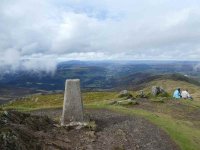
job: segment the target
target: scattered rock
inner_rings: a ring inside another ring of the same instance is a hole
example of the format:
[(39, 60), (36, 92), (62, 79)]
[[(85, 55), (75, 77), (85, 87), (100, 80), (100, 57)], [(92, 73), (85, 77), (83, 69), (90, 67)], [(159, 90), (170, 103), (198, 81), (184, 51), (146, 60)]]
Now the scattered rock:
[(164, 89), (162, 87), (154, 86), (152, 88), (152, 95), (154, 96), (158, 96), (160, 94), (165, 94), (166, 93)]
[(122, 90), (122, 92), (121, 90), (119, 94), (121, 95), (125, 94), (123, 95), (128, 94), (128, 91), (126, 90)]
[(126, 90), (124, 90), (120, 92), (118, 96), (118, 98), (122, 98), (127, 99), (133, 98), (133, 95)]
[[(68, 129), (74, 129), (79, 130), (83, 128), (87, 128), (91, 130), (91, 131), (95, 131), (97, 126), (96, 127), (96, 123), (93, 121), (89, 121), (91, 122), (71, 122), (68, 124), (64, 125), (64, 127), (66, 127)], [(61, 127), (63, 126), (59, 126), (57, 127)]]
[(136, 97), (137, 98), (148, 98), (148, 95), (145, 95), (144, 91), (142, 90), (141, 89)]
[(126, 100), (123, 100), (119, 101), (118, 100), (116, 104), (121, 105), (134, 105), (138, 104), (138, 102), (134, 100), (130, 99)]

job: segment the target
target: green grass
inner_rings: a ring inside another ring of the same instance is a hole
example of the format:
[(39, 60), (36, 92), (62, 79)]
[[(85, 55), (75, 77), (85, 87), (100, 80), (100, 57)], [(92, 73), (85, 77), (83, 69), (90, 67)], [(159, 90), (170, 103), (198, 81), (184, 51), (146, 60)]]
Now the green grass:
[(83, 103), (86, 104), (97, 102), (102, 101), (108, 101), (114, 98), (116, 98), (117, 92), (85, 92), (87, 93), (83, 93), (82, 98), (83, 96)]
[[(30, 111), (42, 109), (57, 108), (61, 108), (63, 104), (63, 94), (50, 94), (48, 95), (37, 95), (28, 97), (24, 99), (19, 100), (3, 105), (0, 109), (6, 110), (7, 109), (14, 109), (20, 111)], [(85, 104), (102, 101), (102, 100), (106, 101), (111, 99), (115, 97), (116, 93), (114, 92), (87, 92), (82, 94), (83, 102)]]
[(30, 111), (40, 109), (57, 108), (62, 107), (63, 100), (63, 96), (60, 94), (57, 94), (53, 95), (37, 95), (28, 97), (24, 99), (19, 100), (3, 105), (3, 109), (13, 109), (21, 111)]

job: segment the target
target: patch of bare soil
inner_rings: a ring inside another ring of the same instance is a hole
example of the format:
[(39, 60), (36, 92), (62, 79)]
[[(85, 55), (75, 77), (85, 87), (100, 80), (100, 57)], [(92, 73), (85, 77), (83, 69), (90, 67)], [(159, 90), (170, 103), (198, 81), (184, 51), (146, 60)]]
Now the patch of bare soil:
[(144, 150), (173, 150), (178, 149), (178, 148), (172, 140), (164, 132), (154, 125), (147, 121), (141, 118), (137, 117), (132, 117), (123, 115), (105, 110), (94, 110), (96, 111), (92, 111), (92, 115), (91, 118), (94, 119), (99, 126), (98, 131), (96, 134), (98, 138), (97, 137), (96, 143), (99, 143), (94, 145), (95, 149), (117, 149)]
[(56, 149), (79, 150), (176, 150), (180, 149), (177, 146), (170, 138), (167, 134), (156, 126), (145, 120), (139, 117), (132, 117), (116, 113), (106, 110), (87, 110), (86, 113), (90, 118), (90, 119), (95, 121), (97, 125), (97, 129), (94, 131), (88, 128), (84, 128), (80, 129), (61, 127), (57, 127), (53, 124), (57, 123), (53, 121), (49, 117), (44, 116), (47, 114), (51, 117), (55, 118), (61, 114), (61, 110), (51, 110), (37, 111), (32, 114), (25, 114), (17, 112), (10, 112), (2, 114), (0, 118), (0, 150), (11, 150), (18, 149), (22, 150), (41, 149), (48, 149), (52, 150)]
[(193, 119), (195, 121), (200, 121), (200, 109), (199, 109), (197, 110), (196, 110), (188, 114), (188, 118), (191, 119)]

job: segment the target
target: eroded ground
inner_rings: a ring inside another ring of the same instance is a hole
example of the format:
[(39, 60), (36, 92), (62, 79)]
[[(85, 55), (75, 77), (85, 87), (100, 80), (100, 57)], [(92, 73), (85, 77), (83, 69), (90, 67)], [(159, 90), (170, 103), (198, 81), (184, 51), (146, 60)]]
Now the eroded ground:
[[(61, 109), (54, 109), (50, 110), (41, 110), (33, 112), (31, 115), (27, 114), (23, 114), (18, 112), (10, 112), (1, 116), (1, 123), (0, 132), (1, 137), (0, 144), (1, 144), (0, 149), (45, 149), (64, 149), (97, 150), (121, 150), (125, 149), (136, 150), (175, 150), (179, 149), (166, 133), (154, 125), (144, 119), (134, 116), (132, 117), (128, 116), (102, 109), (100, 110), (87, 109), (85, 113), (91, 120), (96, 122), (97, 127), (95, 131), (88, 128), (78, 129), (59, 127), (54, 125), (59, 123), (51, 120), (56, 119), (57, 121), (61, 113)], [(48, 117), (44, 116), (48, 115)]]

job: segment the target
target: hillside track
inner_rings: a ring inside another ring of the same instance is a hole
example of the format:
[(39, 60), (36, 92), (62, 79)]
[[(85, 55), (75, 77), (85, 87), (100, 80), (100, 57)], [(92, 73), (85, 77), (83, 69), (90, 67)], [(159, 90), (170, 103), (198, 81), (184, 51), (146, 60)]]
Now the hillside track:
[[(98, 110), (94, 109), (88, 109), (84, 112), (91, 120), (96, 122), (97, 126), (96, 131), (89, 131), (84, 129), (78, 130), (73, 129), (69, 131), (59, 130), (59, 133), (53, 132), (49, 132), (56, 138), (61, 137), (66, 140), (67, 139), (68, 143), (62, 144), (63, 140), (61, 141), (57, 140), (57, 144), (54, 140), (54, 146), (60, 147), (59, 146), (61, 143), (64, 147), (59, 148), (75, 149), (108, 150), (178, 150), (179, 148), (170, 138), (166, 133), (155, 125), (144, 119), (140, 117), (136, 116), (130, 116), (110, 111), (111, 110), (101, 109)], [(52, 118), (59, 118), (61, 114), (61, 109), (54, 109), (50, 110), (41, 110), (32, 112), (32, 114), (37, 115), (42, 115), (42, 116), (46, 115)], [(48, 145), (52, 148), (53, 148), (53, 145)], [(52, 135), (49, 135), (50, 138)]]

